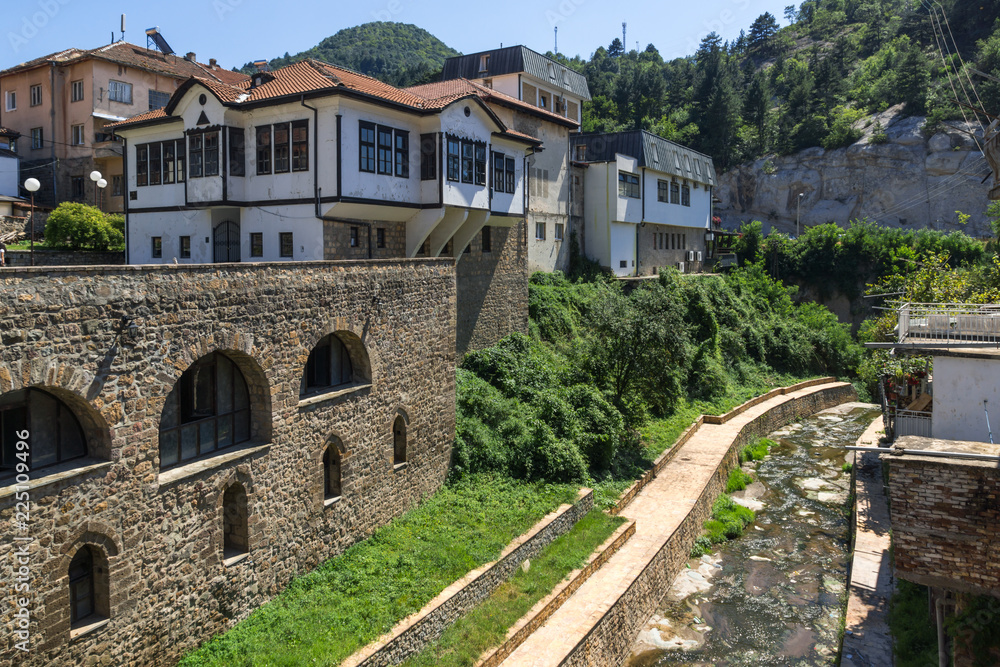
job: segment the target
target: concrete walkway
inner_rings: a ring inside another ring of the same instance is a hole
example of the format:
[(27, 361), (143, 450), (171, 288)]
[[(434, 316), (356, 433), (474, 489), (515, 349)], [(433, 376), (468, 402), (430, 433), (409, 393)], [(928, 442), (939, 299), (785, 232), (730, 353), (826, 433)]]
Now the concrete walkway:
[[(889, 603), (894, 587), (889, 553), (891, 524), (882, 478), (881, 463), (877, 452), (855, 452), (855, 483), (856, 487), (855, 520), (855, 538), (841, 667), (890, 667), (893, 663), (893, 646), (887, 620)], [(879, 416), (858, 440), (858, 446), (877, 446), (883, 425)]]
[[(537, 631), (502, 664), (510, 666), (557, 666), (587, 634), (637, 578), (646, 566), (666, 545), (695, 505), (743, 428), (750, 422), (783, 403), (842, 384), (830, 383), (800, 390), (766, 400), (721, 425), (704, 424), (678, 452), (654, 480), (642, 489), (620, 515), (636, 521), (636, 534), (557, 611), (549, 621)], [(626, 658), (634, 633), (627, 647), (616, 646), (611, 652)], [(649, 593), (655, 604), (666, 591), (665, 587)], [(685, 545), (684, 560), (691, 545)], [(638, 622), (647, 621), (648, 615)]]

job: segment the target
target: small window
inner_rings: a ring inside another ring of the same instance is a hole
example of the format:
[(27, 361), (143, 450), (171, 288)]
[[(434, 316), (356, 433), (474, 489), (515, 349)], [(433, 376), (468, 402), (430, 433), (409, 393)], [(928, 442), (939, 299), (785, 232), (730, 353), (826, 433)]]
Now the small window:
[(381, 227), (376, 229), (376, 239), (378, 248), (386, 248), (386, 229)]
[(229, 144), (228, 148), (229, 158), (229, 172), (231, 176), (243, 177), (245, 174), (245, 133), (243, 129), (230, 127), (228, 129), (229, 137), (228, 135)]
[(347, 348), (339, 337), (335, 334), (329, 334), (310, 352), (302, 378), (300, 386), (300, 396), (303, 397), (318, 393), (323, 393), (331, 388), (353, 383), (353, 365)]
[(491, 227), (487, 225), (482, 228), (481, 233), (481, 249), (482, 253), (490, 253), (492, 249), (491, 236)]
[(68, 572), (69, 582), (71, 626), (77, 625), (96, 614), (95, 582), (93, 557), (89, 546), (83, 545), (71, 561)]
[(162, 180), (163, 184), (173, 184), (175, 180), (176, 159), (176, 145), (175, 141), (162, 142), (162, 151), (163, 173)]
[(225, 489), (223, 496), (223, 559), (232, 558), (249, 552), (248, 515), (248, 505), (246, 491), (240, 483), (234, 483)]
[(123, 192), (123, 180), (122, 175), (118, 174), (112, 176), (112, 196), (122, 196)]
[(161, 182), (162, 166), (162, 145), (158, 142), (149, 144), (149, 185), (159, 185)]
[(193, 178), (202, 177), (203, 173), (204, 149), (204, 134), (194, 134), (189, 137), (190, 175)]
[(162, 258), (162, 237), (158, 236), (152, 236), (151, 253), (151, 258)]
[(420, 139), (421, 143), (421, 180), (436, 180), (437, 155), (436, 151), (437, 145), (435, 134), (423, 134)]
[(353, 225), (350, 229), (350, 247), (359, 247), (359, 228)]
[(5, 111), (12, 111), (16, 110), (16, 91), (5, 91)]
[(71, 144), (79, 146), (84, 144), (84, 125), (80, 124), (81, 125), (71, 125)]
[(71, 81), (71, 102), (83, 101), (84, 97), (84, 84), (83, 80)]
[[(7, 393), (0, 397), (0, 474), (14, 474), (19, 463), (28, 463), (33, 470), (87, 456), (87, 448), (83, 433), (73, 412), (56, 397), (43, 390), (29, 388)], [(18, 449), (18, 442), (25, 442), (16, 434), (25, 430), (29, 431), (31, 437), (29, 459), (25, 460), (25, 449)]]
[(41, 105), (42, 101), (42, 87), (39, 83), (38, 85), (32, 85), (30, 88), (30, 105), (32, 107)]
[(395, 173), (396, 177), (409, 178), (409, 137), (408, 132), (397, 130), (395, 132)]
[(685, 182), (681, 189), (681, 204), (684, 206), (691, 207), (690, 194), (690, 188)]
[(186, 139), (181, 139), (176, 141), (176, 183), (183, 183), (186, 179)]
[(136, 182), (137, 186), (144, 186), (148, 185), (149, 155), (149, 144), (136, 145)]
[(293, 233), (289, 232), (279, 232), (280, 252), (280, 256), (284, 258), (293, 258)]
[(504, 155), (501, 153), (493, 153), (493, 187), (495, 192), (501, 193), (505, 192), (505, 178)]
[(628, 266), (627, 260), (621, 260), (619, 265), (621, 269), (622, 268), (627, 268)]
[(219, 176), (219, 132), (210, 132), (204, 134), (204, 176)]
[(43, 128), (39, 127), (30, 129), (31, 137), (31, 149), (39, 149), (43, 148), (44, 144), (43, 137)]
[(126, 104), (132, 104), (132, 84), (113, 80), (110, 80), (108, 90), (109, 96), (109, 100)]
[(547, 109), (548, 107), (548, 95), (540, 93), (538, 97), (539, 102), (538, 105), (540, 108)]
[(470, 142), (462, 141), (461, 181), (464, 183), (474, 183), (474, 144)]
[(273, 147), (274, 155), (274, 173), (287, 173), (290, 169), (290, 134), (289, 123), (282, 123), (273, 125), (273, 139), (274, 143)]
[(670, 183), (670, 204), (680, 204), (680, 185), (675, 181)]
[(182, 258), (191, 258), (191, 236), (179, 236), (179, 256)]
[(574, 147), (575, 151), (575, 161), (585, 161), (586, 157), (586, 145), (584, 144), (582, 145), (577, 145)]
[(555, 223), (554, 240), (559, 241), (565, 240), (563, 237), (564, 233), (564, 223)]
[(489, 68), (490, 54), (484, 54), (480, 56), (479, 73), (484, 73), (488, 72)]
[(263, 233), (259, 232), (252, 232), (250, 235), (250, 257), (263, 257)]
[(378, 126), (377, 134), (378, 140), (378, 152), (377, 173), (389, 175), (393, 174), (393, 134), (392, 129), (382, 126)]
[(169, 103), (170, 97), (170, 93), (153, 90), (148, 90), (148, 108), (150, 111), (163, 108)]
[(668, 194), (669, 187), (669, 183), (665, 181), (659, 180), (657, 183), (657, 200), (660, 202), (668, 202), (669, 192)]
[(292, 122), (292, 171), (307, 171), (309, 167), (308, 120), (300, 120)]
[(74, 200), (82, 201), (85, 196), (84, 176), (75, 176), (71, 178), (71, 188), (72, 192), (71, 195)]
[(626, 172), (619, 172), (619, 195), (631, 198), (640, 198), (639, 180), (637, 175)]
[(256, 173), (259, 175), (264, 175), (272, 173), (271, 150), (271, 125), (261, 126), (256, 128), (256, 158), (257, 168)]
[(460, 140), (448, 137), (447, 142), (447, 177), (449, 181), (459, 181), (460, 177)]
[(546, 236), (546, 226), (544, 222), (536, 222), (536, 237), (535, 235), (536, 240), (545, 240)]
[(393, 454), (393, 462), (395, 466), (407, 462), (406, 422), (402, 416), (397, 416), (393, 425), (393, 441), (394, 445)]
[(477, 144), (475, 146), (475, 184), (480, 185), (486, 185), (486, 170), (487, 166), (486, 153), (486, 144)]
[(363, 121), (360, 121), (359, 166), (360, 171), (365, 172), (374, 173), (376, 164), (375, 155), (375, 136), (376, 128), (375, 124)]
[(341, 475), (341, 455), (336, 443), (331, 443), (324, 452), (323, 460), (324, 480), (324, 498), (328, 500), (342, 496)]
[(505, 164), (506, 186), (506, 193), (515, 194), (515, 160), (511, 157), (505, 157)]

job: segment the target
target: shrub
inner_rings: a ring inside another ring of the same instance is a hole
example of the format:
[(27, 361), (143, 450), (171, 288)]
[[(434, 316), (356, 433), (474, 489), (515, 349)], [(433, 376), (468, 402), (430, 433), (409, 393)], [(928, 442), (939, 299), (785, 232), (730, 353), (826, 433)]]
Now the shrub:
[(753, 477), (738, 467), (731, 471), (727, 482), (726, 493), (730, 493), (744, 490), (749, 484), (753, 482)]
[(124, 217), (117, 214), (107, 216), (97, 208), (80, 203), (64, 202), (51, 212), (47, 220), (44, 234), (48, 243), (53, 246), (75, 250), (87, 249), (99, 251), (124, 249)]

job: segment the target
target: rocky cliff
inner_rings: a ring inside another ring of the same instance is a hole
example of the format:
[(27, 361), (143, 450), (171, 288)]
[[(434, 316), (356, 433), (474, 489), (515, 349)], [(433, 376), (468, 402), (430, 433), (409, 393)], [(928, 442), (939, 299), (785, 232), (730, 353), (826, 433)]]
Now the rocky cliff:
[[(982, 138), (980, 129), (962, 122), (948, 122), (928, 133), (924, 117), (903, 117), (897, 107), (864, 121), (864, 137), (846, 148), (831, 150), (816, 147), (788, 156), (762, 159), (736, 167), (720, 177), (716, 193), (721, 202), (714, 213), (722, 218), (724, 228), (736, 228), (744, 221), (761, 220), (767, 232), (771, 228), (795, 234), (797, 197), (801, 192), (801, 222), (804, 227), (831, 222), (845, 225), (856, 219), (868, 218), (886, 226), (951, 230), (960, 229), (973, 236), (992, 235), (985, 214), (990, 181), (982, 182), (991, 171), (973, 136)], [(970, 215), (968, 222), (961, 225), (957, 211)], [(871, 139), (881, 128), (880, 143)]]

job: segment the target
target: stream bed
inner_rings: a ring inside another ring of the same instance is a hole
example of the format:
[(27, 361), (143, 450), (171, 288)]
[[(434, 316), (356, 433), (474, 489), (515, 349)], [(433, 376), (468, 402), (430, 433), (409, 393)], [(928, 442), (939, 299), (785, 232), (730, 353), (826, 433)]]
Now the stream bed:
[(745, 466), (757, 480), (744, 491), (731, 494), (734, 499), (756, 511), (756, 519), (738, 539), (717, 546), (714, 553), (689, 561), (640, 633), (628, 663), (629, 667), (728, 665), (832, 665), (836, 661), (841, 624), (846, 601), (846, 581), (849, 563), (849, 515), (850, 473), (843, 470), (847, 445), (853, 445), (879, 412), (876, 406), (852, 402), (817, 414), (768, 435), (778, 443), (763, 461)]

